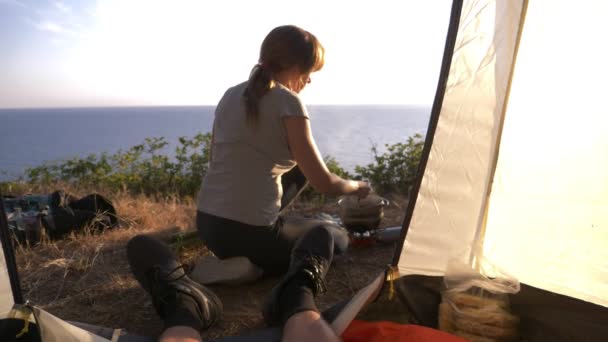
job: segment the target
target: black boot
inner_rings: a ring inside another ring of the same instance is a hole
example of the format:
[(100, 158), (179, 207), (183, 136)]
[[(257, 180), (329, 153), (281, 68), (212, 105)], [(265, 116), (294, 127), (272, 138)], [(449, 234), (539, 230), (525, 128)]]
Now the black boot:
[(135, 277), (143, 288), (150, 294), (155, 309), (164, 322), (166, 329), (173, 326), (188, 326), (200, 332), (217, 322), (221, 317), (223, 309), (222, 303), (212, 291), (190, 279), (184, 271), (184, 266), (178, 263), (177, 259), (165, 243), (145, 235), (138, 235), (129, 241), (127, 247), (127, 255), (131, 270)]
[(323, 225), (312, 229), (298, 240), (292, 251), (290, 265), (288, 271), (279, 284), (274, 287), (263, 308), (264, 321), (270, 326), (284, 324), (294, 313), (311, 310), (319, 312), (314, 302), (315, 296), (326, 291), (324, 279), (332, 260), (334, 242), (331, 234)]

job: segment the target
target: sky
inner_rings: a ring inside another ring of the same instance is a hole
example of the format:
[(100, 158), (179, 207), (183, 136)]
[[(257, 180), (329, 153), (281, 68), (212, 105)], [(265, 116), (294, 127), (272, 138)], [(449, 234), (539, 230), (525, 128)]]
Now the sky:
[(315, 34), (326, 49), (326, 65), (321, 71), (312, 75), (312, 82), (301, 94), (307, 104), (431, 104), (434, 96), (447, 30), (451, 0), (385, 0), (368, 1), (318, 0), (297, 1), (175, 0), (86, 0), (68, 1), (0, 0), (0, 108), (167, 105), (215, 105), (227, 88), (246, 80), (253, 65), (257, 62), (260, 44), (267, 33), (276, 26), (287, 24), (297, 25)]

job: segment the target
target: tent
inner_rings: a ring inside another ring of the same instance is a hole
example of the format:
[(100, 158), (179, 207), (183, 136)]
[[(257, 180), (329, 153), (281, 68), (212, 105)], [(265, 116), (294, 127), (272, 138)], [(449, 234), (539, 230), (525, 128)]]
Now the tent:
[[(408, 312), (409, 322), (437, 326), (438, 293), (448, 262), (456, 258), (475, 267), (481, 257), (517, 278), (521, 283), (521, 291), (510, 297), (513, 310), (521, 319), (521, 334), (526, 341), (608, 341), (608, 213), (608, 136), (603, 132), (608, 126), (608, 114), (603, 101), (603, 81), (608, 77), (608, 48), (603, 44), (608, 28), (604, 20), (606, 6), (602, 1), (582, 0), (578, 2), (509, 0), (454, 0), (440, 76), (417, 180), (412, 193), (391, 269), (356, 294), (342, 309), (332, 325), (337, 332), (342, 332), (352, 319), (363, 313), (365, 304), (381, 300), (388, 287), (394, 287), (401, 310)], [(0, 312), (3, 318), (14, 303), (22, 303), (13, 255), (4, 230), (6, 222), (3, 216), (2, 252), (0, 258)], [(44, 341), (56, 341), (59, 331), (76, 331), (76, 327), (39, 310), (36, 314)], [(99, 338), (80, 329), (91, 342)]]

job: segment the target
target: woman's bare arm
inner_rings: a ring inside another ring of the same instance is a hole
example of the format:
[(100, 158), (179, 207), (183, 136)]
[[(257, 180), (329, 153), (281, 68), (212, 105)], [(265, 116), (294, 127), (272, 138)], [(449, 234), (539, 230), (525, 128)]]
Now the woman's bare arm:
[(361, 181), (345, 180), (329, 171), (319, 152), (311, 132), (310, 123), (308, 119), (301, 117), (287, 117), (282, 120), (287, 132), (287, 136), (290, 149), (299, 167), (315, 190), (321, 193), (335, 195), (356, 194), (362, 197), (366, 197), (370, 190), (369, 184)]

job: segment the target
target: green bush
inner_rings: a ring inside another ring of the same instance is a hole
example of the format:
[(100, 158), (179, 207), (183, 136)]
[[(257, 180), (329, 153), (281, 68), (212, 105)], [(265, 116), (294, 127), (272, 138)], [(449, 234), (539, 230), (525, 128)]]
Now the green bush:
[(167, 195), (194, 196), (207, 169), (211, 136), (210, 134), (199, 134), (190, 139), (183, 137), (179, 137), (179, 143), (172, 158), (165, 153), (168, 142), (163, 138), (146, 138), (144, 143), (132, 147), (125, 151), (120, 151), (112, 155), (105, 153), (98, 155), (92, 154), (82, 158), (74, 158), (63, 162), (46, 164), (26, 170), (25, 182), (46, 185), (58, 182), (70, 184), (76, 184), (81, 187), (97, 188), (102, 187), (108, 191), (126, 190), (133, 193), (143, 193), (149, 195)]
[(364, 167), (356, 165), (355, 172), (357, 176), (370, 181), (375, 191), (382, 194), (391, 193), (400, 193), (405, 195), (409, 195), (409, 190), (415, 180), (424, 144), (424, 140), (421, 134), (417, 134), (412, 137), (409, 137), (406, 143), (398, 143), (391, 145), (385, 145), (387, 150), (384, 154), (379, 154), (376, 146), (372, 146), (372, 152), (374, 156), (374, 162)]
[[(194, 197), (207, 170), (210, 154), (211, 134), (197, 134), (193, 138), (180, 137), (173, 158), (166, 153), (168, 142), (163, 138), (147, 138), (143, 143), (113, 154), (102, 153), (98, 155), (92, 154), (85, 157), (70, 159), (62, 162), (50, 163), (27, 169), (24, 178), (17, 182), (8, 182), (0, 183), (0, 189), (5, 193), (17, 188), (52, 186), (56, 184), (66, 184), (87, 189), (102, 189), (106, 191), (125, 191), (150, 195), (173, 195)], [(424, 141), (420, 134), (408, 138), (406, 143), (387, 144), (385, 153), (379, 154), (377, 147), (372, 147), (374, 161), (366, 166), (356, 166), (354, 175), (341, 167), (333, 156), (324, 156), (325, 163), (331, 172), (345, 179), (368, 179), (377, 192), (383, 194), (395, 192), (407, 194), (415, 179)], [(302, 195), (302, 199), (307, 201), (326, 202), (326, 196), (316, 193), (310, 186)]]
[(9, 181), (5, 182), (0, 182), (0, 194), (4, 195), (13, 194), (22, 194), (31, 192), (32, 187), (28, 184), (21, 181)]

